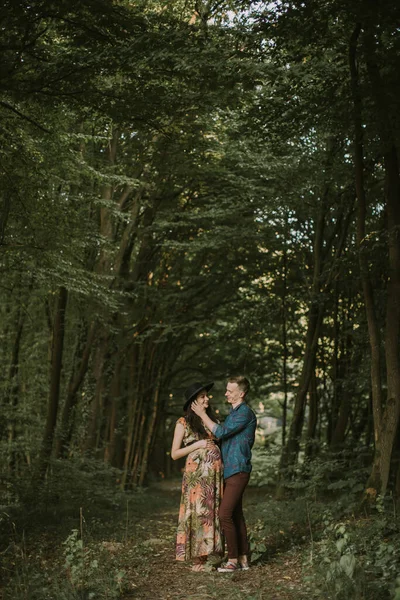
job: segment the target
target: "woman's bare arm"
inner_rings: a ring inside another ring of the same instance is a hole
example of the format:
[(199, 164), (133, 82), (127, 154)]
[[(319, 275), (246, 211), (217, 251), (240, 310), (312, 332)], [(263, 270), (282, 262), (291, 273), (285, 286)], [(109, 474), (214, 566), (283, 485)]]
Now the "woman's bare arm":
[(171, 459), (176, 460), (186, 456), (197, 449), (211, 447), (212, 442), (211, 440), (203, 439), (183, 448), (181, 447), (182, 445), (185, 430), (184, 425), (178, 422), (176, 425), (172, 444), (171, 453)]

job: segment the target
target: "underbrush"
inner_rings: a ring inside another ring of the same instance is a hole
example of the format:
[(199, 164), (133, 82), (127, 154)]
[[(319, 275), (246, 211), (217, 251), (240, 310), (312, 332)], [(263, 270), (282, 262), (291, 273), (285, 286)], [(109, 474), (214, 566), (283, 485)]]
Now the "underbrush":
[(400, 597), (400, 586), (397, 580), (400, 574), (400, 522), (390, 498), (380, 501), (377, 507), (366, 516), (361, 515), (337, 519), (329, 509), (323, 513), (323, 528), (316, 539), (306, 563), (310, 569), (309, 580), (318, 596), (334, 600), (381, 600)]
[(19, 502), (0, 507), (0, 581), (4, 600), (109, 600), (119, 598), (134, 588), (135, 568), (143, 570), (143, 563), (149, 550), (140, 535), (142, 522), (148, 513), (160, 509), (160, 505), (165, 506), (165, 499), (142, 488), (129, 492), (122, 492), (118, 487), (118, 472), (94, 461), (59, 461), (52, 464), (52, 475), (34, 498), (28, 484), (20, 481), (14, 493)]
[(108, 600), (121, 598), (125, 594), (131, 593), (135, 588), (136, 570), (140, 569), (142, 576), (145, 569), (146, 556), (153, 550), (145, 544), (131, 539), (121, 542), (112, 539), (101, 541), (85, 538), (78, 529), (73, 529), (66, 539), (55, 544), (52, 552), (47, 539), (42, 538), (37, 546), (28, 548), (15, 546), (13, 554), (5, 564), (13, 570), (3, 589), (3, 600)]
[[(367, 450), (360, 448), (356, 452), (347, 450), (334, 454), (322, 453), (311, 461), (302, 459), (279, 484), (279, 494), (266, 496), (256, 507), (258, 518), (252, 523), (251, 540), (254, 561), (266, 562), (277, 552), (296, 546), (303, 559), (304, 582), (310, 598), (333, 600), (371, 600), (400, 599), (400, 521), (395, 502), (390, 495), (376, 500), (373, 506), (363, 503), (365, 482), (369, 472), (369, 459)], [(276, 463), (275, 449), (273, 444), (268, 448), (256, 451), (256, 485), (271, 489), (273, 467)], [(262, 476), (263, 459), (265, 459), (265, 480)]]

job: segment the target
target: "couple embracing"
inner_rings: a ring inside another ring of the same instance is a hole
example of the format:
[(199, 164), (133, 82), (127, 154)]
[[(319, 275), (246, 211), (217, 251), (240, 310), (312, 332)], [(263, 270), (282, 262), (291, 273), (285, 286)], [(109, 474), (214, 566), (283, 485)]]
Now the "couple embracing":
[(201, 571), (206, 570), (206, 562), (210, 555), (224, 555), (224, 536), (227, 544), (228, 560), (216, 570), (220, 572), (232, 572), (249, 569), (249, 549), (246, 525), (242, 508), (242, 498), (250, 477), (251, 467), (251, 449), (254, 443), (257, 417), (245, 401), (249, 388), (249, 381), (243, 376), (228, 378), (225, 396), (232, 409), (222, 425), (218, 422), (209, 404), (208, 393), (214, 383), (194, 383), (185, 392), (184, 416), (177, 421), (170, 456), (175, 460), (186, 456), (177, 534), (176, 557), (178, 561), (194, 560), (192, 570)]

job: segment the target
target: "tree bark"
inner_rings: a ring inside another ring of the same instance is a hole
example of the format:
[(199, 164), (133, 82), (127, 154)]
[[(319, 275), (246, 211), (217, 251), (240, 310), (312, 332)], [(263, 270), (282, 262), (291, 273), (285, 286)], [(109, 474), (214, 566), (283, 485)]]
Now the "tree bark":
[[(353, 385), (350, 379), (351, 375), (352, 359), (352, 334), (341, 335), (340, 351), (340, 355), (337, 359), (337, 368), (336, 375), (338, 380), (340, 380), (340, 384), (336, 380), (335, 387), (338, 396), (337, 401), (337, 412), (333, 421), (333, 427), (330, 442), (330, 447), (335, 450), (342, 448), (345, 441), (351, 406), (351, 401)], [(342, 320), (345, 331), (349, 327), (350, 319), (347, 312), (343, 310)]]
[(387, 379), (387, 398), (385, 408), (381, 420), (371, 474), (366, 487), (375, 489), (378, 494), (385, 494), (389, 478), (391, 458), (400, 417), (400, 188), (399, 165), (396, 147), (392, 146), (391, 150), (385, 155), (385, 163), (387, 178), (387, 203), (389, 258), (389, 276), (386, 321), (385, 351)]
[(84, 451), (95, 451), (97, 447), (98, 434), (101, 423), (103, 401), (103, 397), (105, 386), (105, 365), (107, 361), (109, 338), (107, 334), (102, 340), (97, 350), (95, 359), (94, 372), (95, 379), (96, 381), (94, 395), (90, 405), (88, 427), (87, 435), (84, 445)]
[(52, 342), (51, 372), (49, 402), (48, 406), (46, 424), (36, 471), (36, 484), (44, 479), (47, 470), (51, 455), (59, 405), (60, 379), (61, 381), (63, 351), (65, 327), (65, 314), (67, 305), (68, 293), (65, 287), (59, 287), (57, 303), (54, 320)]
[(307, 436), (305, 448), (305, 454), (308, 458), (312, 458), (316, 453), (316, 437), (319, 408), (319, 399), (317, 387), (317, 381), (315, 371), (315, 367), (311, 379), (308, 397), (309, 397), (309, 415), (307, 427)]
[(387, 382), (387, 401), (379, 425), (376, 443), (374, 460), (370, 477), (367, 484), (367, 489), (373, 489), (378, 494), (385, 494), (389, 478), (391, 458), (400, 416), (400, 181), (398, 147), (394, 138), (391, 120), (390, 108), (387, 103), (385, 94), (386, 88), (385, 82), (380, 72), (376, 58), (376, 42), (371, 29), (366, 32), (366, 43), (367, 67), (377, 111), (379, 131), (383, 152), (385, 172), (385, 186), (388, 238), (389, 264), (386, 313), (385, 351)]
[(282, 261), (282, 297), (281, 301), (282, 321), (282, 345), (283, 363), (282, 367), (283, 387), (283, 392), (284, 396), (282, 408), (282, 447), (284, 447), (286, 442), (287, 417), (288, 397), (288, 379), (287, 368), (288, 356), (287, 333), (287, 308), (286, 304), (287, 298), (287, 240), (288, 218), (286, 213), (285, 218), (284, 247)]
[(356, 193), (358, 205), (357, 224), (357, 241), (360, 271), (368, 328), (371, 359), (371, 381), (375, 442), (378, 441), (382, 415), (382, 395), (381, 372), (380, 339), (379, 328), (375, 312), (373, 292), (372, 285), (368, 273), (368, 263), (364, 248), (366, 233), (365, 223), (366, 219), (366, 198), (364, 182), (363, 134), (362, 121), (362, 104), (358, 81), (357, 56), (357, 46), (359, 35), (361, 31), (361, 24), (357, 24), (351, 37), (349, 51), (349, 58), (351, 85), (353, 104), (354, 141), (354, 160)]
[(89, 332), (84, 349), (82, 353), (78, 370), (72, 372), (63, 409), (62, 417), (60, 427), (60, 431), (56, 445), (56, 458), (65, 457), (72, 437), (74, 425), (74, 416), (75, 410), (78, 400), (78, 392), (84, 380), (88, 367), (93, 343), (96, 333), (96, 323), (92, 323)]
[(150, 416), (145, 440), (144, 442), (143, 455), (140, 469), (138, 482), (139, 486), (143, 485), (147, 472), (150, 449), (151, 445), (155, 432), (155, 427), (158, 410), (159, 403), (160, 389), (160, 385), (161, 375), (160, 375), (156, 384), (155, 390), (153, 396), (153, 404)]
[(283, 450), (280, 465), (280, 469), (288, 468), (296, 462), (300, 446), (300, 441), (304, 420), (304, 416), (308, 390), (310, 385), (318, 340), (323, 317), (323, 311), (322, 306), (314, 306), (310, 308), (308, 320), (308, 325), (306, 337), (306, 346), (304, 355), (302, 371), (299, 384), (299, 389), (296, 396), (294, 410), (287, 443)]
[(9, 216), (11, 204), (11, 193), (5, 193), (2, 198), (0, 214), (0, 245), (2, 245), (4, 241), (5, 236), (5, 232)]
[(287, 442), (282, 452), (280, 464), (280, 470), (286, 469), (296, 462), (300, 446), (300, 437), (302, 432), (307, 395), (313, 371), (318, 340), (323, 317), (323, 306), (320, 298), (320, 294), (322, 263), (322, 253), (325, 223), (326, 201), (327, 190), (326, 192), (319, 213), (316, 225), (314, 245), (314, 267), (312, 291), (311, 305), (309, 310), (305, 349), (302, 369), (298, 391), (296, 395), (294, 409)]
[(10, 408), (12, 407), (13, 417), (9, 420), (8, 429), (9, 461), (9, 470), (14, 473), (17, 461), (17, 454), (13, 444), (16, 437), (16, 420), (15, 415), (18, 404), (19, 378), (18, 379), (19, 367), (19, 360), (21, 341), (25, 318), (19, 305), (17, 316), (17, 328), (13, 346), (10, 366), (9, 371), (8, 388), (6, 392), (6, 402)]
[(104, 440), (105, 444), (104, 455), (104, 460), (109, 463), (114, 464), (114, 460), (116, 437), (117, 420), (121, 398), (121, 373), (125, 356), (119, 356), (116, 361), (110, 387), (110, 392), (105, 417), (105, 429)]

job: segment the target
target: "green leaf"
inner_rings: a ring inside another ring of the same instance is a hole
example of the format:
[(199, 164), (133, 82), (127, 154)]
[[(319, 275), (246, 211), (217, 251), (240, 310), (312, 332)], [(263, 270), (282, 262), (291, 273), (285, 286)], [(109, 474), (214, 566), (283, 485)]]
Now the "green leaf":
[(346, 574), (349, 578), (353, 578), (354, 572), (356, 565), (356, 559), (354, 555), (350, 554), (346, 554), (342, 556), (341, 557), (339, 563), (341, 568)]

